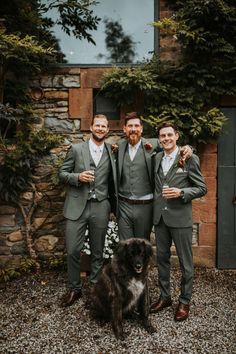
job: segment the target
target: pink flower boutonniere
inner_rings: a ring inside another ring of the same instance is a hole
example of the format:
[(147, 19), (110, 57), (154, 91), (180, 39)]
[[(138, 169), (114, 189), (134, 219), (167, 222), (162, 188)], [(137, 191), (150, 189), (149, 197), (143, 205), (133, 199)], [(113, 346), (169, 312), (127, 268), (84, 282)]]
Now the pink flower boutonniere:
[(112, 152), (115, 153), (118, 151), (118, 145), (116, 144), (112, 144), (111, 147)]
[(147, 141), (144, 145), (144, 148), (147, 150), (151, 150), (152, 148), (152, 144), (148, 142)]

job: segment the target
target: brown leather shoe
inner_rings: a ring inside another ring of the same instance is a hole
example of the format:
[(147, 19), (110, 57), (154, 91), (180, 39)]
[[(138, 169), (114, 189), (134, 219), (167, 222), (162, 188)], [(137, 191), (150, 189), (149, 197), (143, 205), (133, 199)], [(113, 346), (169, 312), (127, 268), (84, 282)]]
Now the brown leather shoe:
[(184, 304), (180, 302), (179, 303), (179, 304), (176, 311), (174, 319), (176, 320), (174, 321), (182, 321), (188, 318), (189, 312), (189, 308), (190, 308), (189, 304)]
[(81, 297), (82, 296), (82, 292), (81, 291), (77, 291), (69, 290), (64, 296), (62, 299), (61, 303), (61, 307), (67, 307), (73, 305), (75, 301)]
[(167, 307), (170, 307), (172, 305), (172, 301), (171, 298), (159, 298), (159, 300), (151, 305), (150, 309), (150, 313), (155, 313), (160, 311)]

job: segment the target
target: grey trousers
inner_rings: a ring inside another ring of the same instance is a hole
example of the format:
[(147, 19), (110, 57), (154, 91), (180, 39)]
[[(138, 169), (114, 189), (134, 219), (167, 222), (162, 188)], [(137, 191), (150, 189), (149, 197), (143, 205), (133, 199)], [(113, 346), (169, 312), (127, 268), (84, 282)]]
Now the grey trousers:
[(182, 228), (172, 228), (168, 226), (164, 223), (162, 217), (159, 224), (155, 226), (155, 234), (157, 250), (157, 264), (159, 275), (158, 279), (160, 290), (160, 298), (171, 297), (170, 284), (170, 264), (171, 250), (172, 241), (174, 242), (179, 261), (181, 271), (182, 275), (181, 280), (181, 291), (179, 297), (179, 301), (185, 304), (189, 304), (191, 298), (193, 282), (194, 270), (192, 252), (192, 227)]
[(129, 203), (120, 200), (119, 203), (118, 231), (120, 240), (126, 240), (133, 237), (140, 238), (144, 238), (148, 240), (150, 239), (150, 234), (152, 229), (153, 223), (153, 202), (146, 204), (130, 205)]
[(66, 226), (66, 237), (67, 259), (68, 281), (68, 287), (73, 290), (78, 291), (81, 289), (80, 267), (80, 253), (83, 248), (87, 226), (89, 231), (89, 238), (91, 253), (91, 265), (90, 282), (95, 282), (103, 266), (103, 251), (106, 233), (109, 219), (110, 209), (110, 204), (107, 199), (99, 202), (88, 201), (84, 210), (80, 218), (74, 221), (67, 219)]

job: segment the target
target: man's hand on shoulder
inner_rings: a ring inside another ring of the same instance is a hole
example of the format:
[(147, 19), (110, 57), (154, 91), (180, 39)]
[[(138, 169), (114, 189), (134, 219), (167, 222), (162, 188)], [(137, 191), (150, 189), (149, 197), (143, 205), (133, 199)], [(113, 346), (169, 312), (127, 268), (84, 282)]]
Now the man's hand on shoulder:
[(183, 160), (184, 161), (188, 160), (192, 155), (193, 154), (193, 150), (191, 146), (187, 145), (186, 145), (182, 147), (181, 146), (180, 153)]

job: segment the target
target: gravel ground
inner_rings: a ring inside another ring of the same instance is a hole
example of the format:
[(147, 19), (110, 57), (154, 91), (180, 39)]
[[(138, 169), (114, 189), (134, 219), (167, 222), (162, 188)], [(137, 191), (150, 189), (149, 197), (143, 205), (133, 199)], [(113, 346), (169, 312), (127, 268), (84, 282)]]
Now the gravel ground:
[[(4, 289), (0, 290), (0, 323), (1, 327), (0, 338), (0, 353), (29, 354), (108, 354), (125, 353), (129, 354), (152, 353), (158, 354), (165, 353), (177, 354), (184, 353), (192, 353), (231, 354), (236, 353), (236, 271), (222, 271), (211, 269), (200, 268), (195, 270), (194, 290), (190, 312), (190, 316), (186, 321), (179, 323), (174, 322), (174, 308), (177, 303), (178, 286), (180, 275), (178, 269), (172, 269), (172, 291), (174, 304), (172, 308), (168, 308), (157, 314), (150, 315), (153, 324), (156, 328), (156, 333), (150, 335), (141, 327), (137, 320), (124, 320), (124, 329), (127, 336), (124, 341), (117, 341), (114, 336), (110, 324), (101, 325), (90, 318), (88, 309), (84, 306), (86, 301), (82, 298), (71, 307), (63, 309), (58, 306), (59, 300), (64, 293), (66, 285), (66, 274), (53, 272), (36, 275), (29, 275), (8, 283)], [(149, 281), (152, 300), (156, 300), (159, 296), (156, 284), (157, 272), (155, 266), (150, 272)]]

